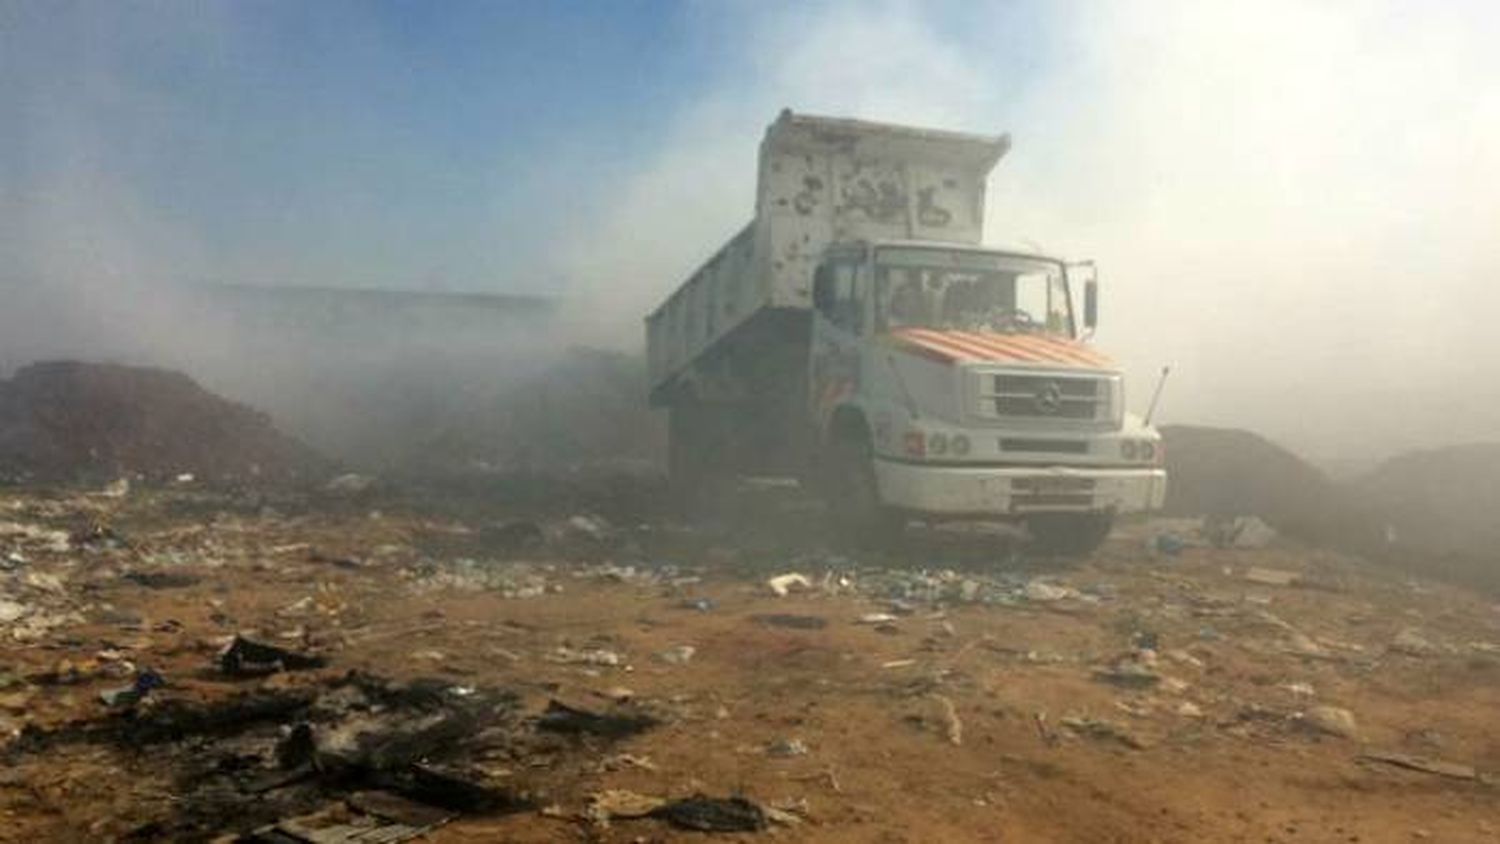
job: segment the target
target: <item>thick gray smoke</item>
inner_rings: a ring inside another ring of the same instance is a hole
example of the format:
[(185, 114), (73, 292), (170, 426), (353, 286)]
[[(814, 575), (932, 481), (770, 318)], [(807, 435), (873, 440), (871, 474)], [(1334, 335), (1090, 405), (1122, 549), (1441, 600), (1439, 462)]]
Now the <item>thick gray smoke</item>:
[(654, 304), (750, 216), (756, 147), (765, 124), (781, 108), (992, 132), (1011, 131), (1016, 145), (990, 181), (989, 234), (994, 240), (1031, 242), (1068, 257), (1099, 259), (1104, 290), (1103, 327), (1096, 340), (1130, 368), (1132, 405), (1142, 410), (1159, 367), (1173, 365), (1161, 417), (1258, 429), (1316, 457), (1360, 459), (1418, 445), (1494, 437), (1500, 417), (1500, 345), (1484, 320), (1499, 304), (1500, 253), (1492, 245), (1500, 211), (1500, 9), (1494, 4), (1115, 2), (973, 12), (956, 28), (952, 12), (925, 4), (842, 3), (749, 11), (724, 62), (735, 71), (677, 115), (667, 144), (613, 193), (591, 249), (576, 250), (564, 266), (580, 280), (593, 329), (636, 332), (632, 317)]
[[(1104, 324), (1096, 340), (1129, 368), (1131, 405), (1142, 410), (1158, 367), (1173, 365), (1161, 419), (1254, 428), (1317, 458), (1367, 458), (1419, 445), (1488, 438), (1500, 425), (1500, 345), (1484, 320), (1499, 302), (1500, 253), (1491, 244), (1500, 212), (1500, 13), (1495, 4), (1114, 2), (1081, 4), (838, 3), (686, 7), (687, 35), (716, 46), (688, 98), (667, 115), (649, 152), (630, 152), (569, 185), (567, 161), (548, 162), (547, 192), (568, 202), (538, 203), (530, 228), (550, 232), (550, 245), (508, 249), (497, 225), (489, 291), (541, 275), (514, 254), (550, 255), (551, 277), (571, 283), (561, 329), (525, 321), (534, 332), (411, 332), (375, 321), (363, 336), (300, 329), (295, 338), (200, 308), (179, 291), (209, 281), (362, 284), (371, 266), (406, 278), (372, 256), (405, 257), (391, 244), (348, 237), (350, 224), (318, 216), (335, 201), (291, 194), (258, 205), (343, 235), (303, 253), (185, 217), (171, 193), (147, 193), (133, 180), (132, 149), (181, 148), (204, 113), (163, 94), (133, 63), (140, 55), (167, 55), (165, 66), (226, 68), (243, 34), (231, 6), (195, 5), (167, 14), (54, 4), (0, 4), (0, 118), (11, 146), (0, 159), (0, 367), (58, 355), (180, 365), (212, 385), (321, 430), (338, 432), (339, 421), (313, 408), (327, 385), (307, 379), (308, 361), (388, 374), (414, 359), (492, 361), (473, 389), (570, 341), (639, 349), (642, 315), (750, 217), (756, 148), (765, 125), (782, 108), (1014, 135), (1015, 145), (990, 182), (989, 233), (994, 241), (1032, 243), (1067, 257), (1100, 260)], [(558, 142), (603, 157), (610, 139)], [(350, 38), (380, 56), (379, 36), (362, 30)], [(400, 394), (394, 374), (381, 388)]]

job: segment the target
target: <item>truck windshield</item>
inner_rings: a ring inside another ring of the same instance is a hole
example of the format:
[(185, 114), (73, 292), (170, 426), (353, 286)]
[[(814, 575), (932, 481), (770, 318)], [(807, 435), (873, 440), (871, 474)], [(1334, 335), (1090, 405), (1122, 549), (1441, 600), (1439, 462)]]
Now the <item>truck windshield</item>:
[(1006, 333), (1043, 333), (1073, 337), (1073, 323), (1066, 279), (1061, 266), (1053, 261), (983, 252), (918, 248), (879, 249), (876, 256), (876, 288), (877, 324), (881, 332), (909, 327)]

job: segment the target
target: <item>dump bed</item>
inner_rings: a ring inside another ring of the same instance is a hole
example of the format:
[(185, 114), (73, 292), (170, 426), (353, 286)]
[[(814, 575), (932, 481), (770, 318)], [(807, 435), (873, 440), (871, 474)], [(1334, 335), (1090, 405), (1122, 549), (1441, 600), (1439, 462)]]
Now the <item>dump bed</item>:
[(653, 393), (691, 368), (693, 363), (738, 328), (769, 310), (805, 310), (811, 306), (811, 279), (818, 260), (830, 243), (902, 239), (979, 244), (981, 239), (986, 175), (1009, 148), (1009, 136), (981, 136), (852, 120), (796, 115), (786, 110), (769, 127), (761, 145), (755, 218), (647, 317), (648, 362)]

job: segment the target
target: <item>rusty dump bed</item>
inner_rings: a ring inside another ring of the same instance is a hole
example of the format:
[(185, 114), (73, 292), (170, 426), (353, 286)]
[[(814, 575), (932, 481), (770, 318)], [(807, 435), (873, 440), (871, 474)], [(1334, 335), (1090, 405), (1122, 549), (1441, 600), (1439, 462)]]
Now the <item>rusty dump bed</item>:
[(734, 330), (767, 309), (809, 309), (812, 271), (828, 244), (897, 239), (978, 245), (982, 235), (985, 181), (994, 164), (1009, 150), (1009, 137), (938, 131), (855, 120), (797, 115), (785, 110), (768, 128), (760, 150), (755, 217), (647, 317), (648, 358), (653, 392), (677, 377)]

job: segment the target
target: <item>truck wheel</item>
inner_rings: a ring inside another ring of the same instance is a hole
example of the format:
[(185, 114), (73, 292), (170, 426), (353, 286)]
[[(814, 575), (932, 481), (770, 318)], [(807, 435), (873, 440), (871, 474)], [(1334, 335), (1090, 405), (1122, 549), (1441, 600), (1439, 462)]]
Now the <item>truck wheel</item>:
[(1112, 528), (1113, 516), (1108, 513), (1047, 513), (1028, 516), (1025, 523), (1032, 540), (1032, 548), (1044, 554), (1069, 557), (1084, 557), (1092, 554), (1102, 545)]
[(872, 461), (872, 452), (867, 437), (847, 435), (834, 441), (830, 447), (827, 464), (828, 477), (824, 487), (829, 498), (829, 508), (837, 530), (842, 537), (864, 547), (886, 547), (899, 540), (905, 528), (905, 520), (897, 511), (881, 503)]

